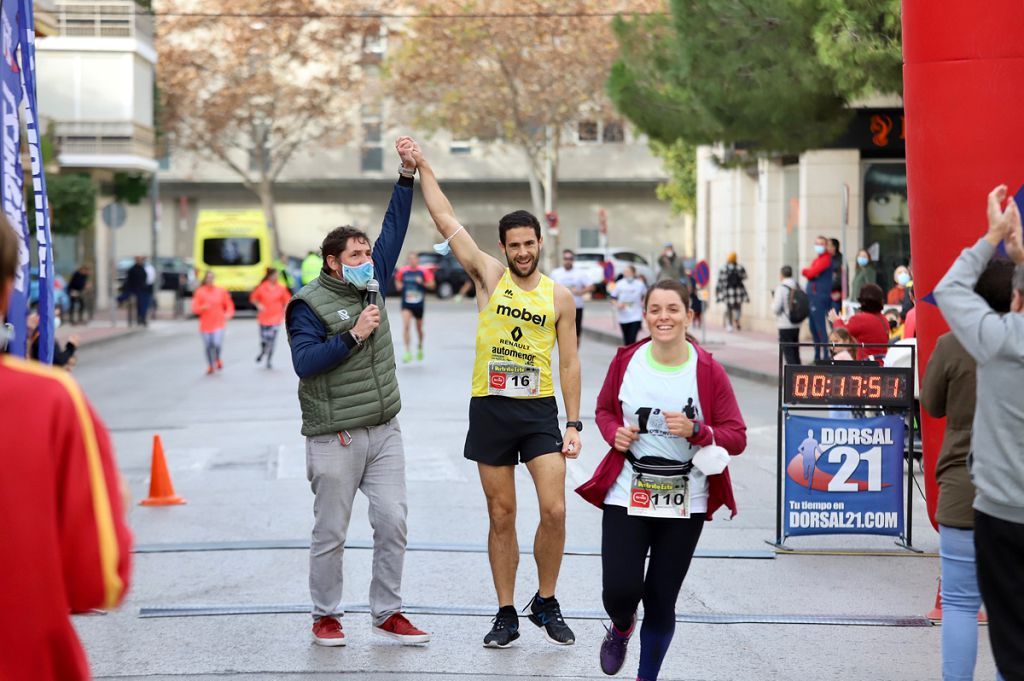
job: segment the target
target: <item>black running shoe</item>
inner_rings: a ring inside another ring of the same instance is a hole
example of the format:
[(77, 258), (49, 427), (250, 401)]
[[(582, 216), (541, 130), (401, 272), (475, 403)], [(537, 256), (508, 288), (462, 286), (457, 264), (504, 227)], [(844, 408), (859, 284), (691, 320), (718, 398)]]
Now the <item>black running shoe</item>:
[(565, 622), (557, 599), (553, 596), (540, 603), (539, 591), (527, 606), (530, 612), (528, 616), (530, 621), (545, 630), (545, 636), (549, 642), (558, 645), (571, 645), (575, 643), (575, 635)]
[(512, 642), (519, 638), (519, 621), (517, 613), (512, 608), (511, 612), (500, 608), (496, 615), (492, 620), (493, 625), (490, 631), (485, 637), (483, 643), (484, 647), (493, 648), (506, 648), (510, 646)]

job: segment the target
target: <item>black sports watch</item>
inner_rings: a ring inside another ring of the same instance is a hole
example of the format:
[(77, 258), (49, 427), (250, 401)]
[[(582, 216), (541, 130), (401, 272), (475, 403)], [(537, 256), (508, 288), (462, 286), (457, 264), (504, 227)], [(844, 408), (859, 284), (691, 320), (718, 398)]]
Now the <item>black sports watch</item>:
[(583, 428), (583, 422), (578, 420), (576, 421), (566, 421), (566, 428), (571, 427), (575, 429), (579, 432), (582, 432)]

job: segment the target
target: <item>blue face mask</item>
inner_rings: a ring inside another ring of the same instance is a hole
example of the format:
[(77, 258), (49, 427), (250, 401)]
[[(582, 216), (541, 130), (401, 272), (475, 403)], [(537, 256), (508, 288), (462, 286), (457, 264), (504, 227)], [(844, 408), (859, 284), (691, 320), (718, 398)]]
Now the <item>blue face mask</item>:
[(433, 246), (434, 251), (440, 255), (445, 256), (451, 253), (450, 241), (460, 232), (465, 228), (461, 225), (452, 235), (439, 244)]
[(365, 289), (368, 282), (373, 278), (374, 270), (372, 261), (368, 261), (359, 266), (353, 267), (343, 264), (342, 269), (342, 274), (345, 280), (354, 286), (358, 289)]
[(814, 249), (815, 253), (819, 255), (824, 254), (827, 248), (823, 245), (817, 244), (814, 247)]
[(866, 266), (869, 262), (868, 258), (864, 256), (858, 256), (857, 260), (857, 264), (861, 266), (862, 267)]
[(897, 277), (897, 283), (901, 286), (905, 287), (910, 283), (911, 279), (910, 275), (902, 271)]

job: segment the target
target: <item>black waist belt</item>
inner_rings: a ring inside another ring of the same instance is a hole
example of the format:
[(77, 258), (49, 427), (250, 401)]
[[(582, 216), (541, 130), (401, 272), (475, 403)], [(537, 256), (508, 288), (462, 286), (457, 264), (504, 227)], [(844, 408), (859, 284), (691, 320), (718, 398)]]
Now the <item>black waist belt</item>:
[(682, 462), (661, 457), (643, 457), (638, 459), (631, 451), (626, 451), (626, 457), (636, 473), (663, 476), (676, 476), (681, 475), (688, 476), (693, 467), (692, 461)]

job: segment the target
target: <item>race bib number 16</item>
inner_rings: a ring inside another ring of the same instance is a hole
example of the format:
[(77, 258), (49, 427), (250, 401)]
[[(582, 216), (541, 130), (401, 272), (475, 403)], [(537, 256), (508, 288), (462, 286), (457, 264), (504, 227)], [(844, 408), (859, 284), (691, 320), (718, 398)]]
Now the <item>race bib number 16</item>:
[(488, 367), (489, 373), (489, 394), (510, 397), (535, 397), (539, 395), (540, 383), (540, 367), (530, 367), (507, 362), (491, 362)]

